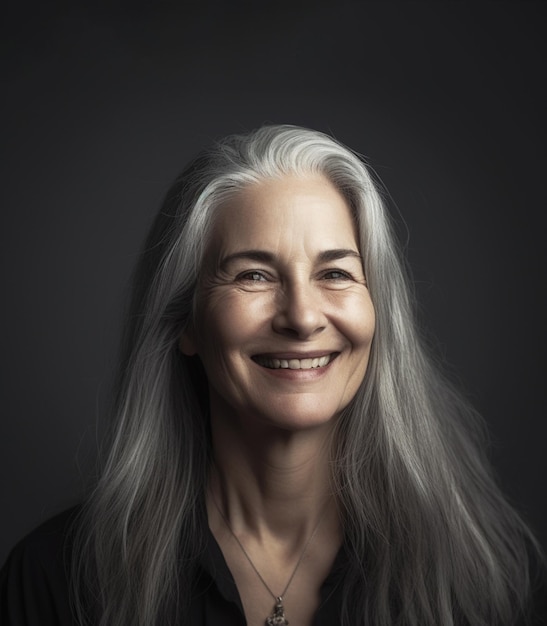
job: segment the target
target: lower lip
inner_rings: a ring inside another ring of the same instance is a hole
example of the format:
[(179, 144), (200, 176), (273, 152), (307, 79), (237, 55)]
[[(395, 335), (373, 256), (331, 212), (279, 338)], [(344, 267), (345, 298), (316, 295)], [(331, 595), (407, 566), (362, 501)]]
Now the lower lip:
[(328, 372), (331, 366), (335, 361), (338, 355), (337, 355), (326, 365), (321, 367), (305, 369), (275, 368), (270, 368), (257, 364), (261, 371), (277, 378), (295, 381), (311, 381), (319, 379)]

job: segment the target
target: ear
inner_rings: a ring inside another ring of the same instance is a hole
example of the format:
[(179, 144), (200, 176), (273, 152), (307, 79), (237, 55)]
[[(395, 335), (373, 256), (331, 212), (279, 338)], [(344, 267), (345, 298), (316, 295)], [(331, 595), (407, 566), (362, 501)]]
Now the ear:
[(197, 349), (193, 329), (189, 328), (184, 332), (182, 333), (179, 339), (178, 345), (180, 350), (184, 355), (188, 356), (192, 356), (197, 354)]

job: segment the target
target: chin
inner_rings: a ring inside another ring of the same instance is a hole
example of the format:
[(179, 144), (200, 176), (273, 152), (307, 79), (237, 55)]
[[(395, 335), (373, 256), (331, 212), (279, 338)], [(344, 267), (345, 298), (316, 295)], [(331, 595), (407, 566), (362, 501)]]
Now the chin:
[(336, 420), (340, 412), (339, 410), (325, 411), (325, 407), (302, 407), (287, 409), (287, 407), (280, 407), (276, 412), (273, 407), (269, 407), (267, 413), (259, 413), (262, 417), (261, 421), (266, 424), (283, 430), (292, 431), (301, 431), (324, 427), (333, 424)]
[(322, 397), (315, 394), (288, 394), (284, 396), (280, 394), (259, 396), (242, 402), (227, 403), (220, 395), (212, 394), (211, 398), (211, 415), (227, 423), (239, 424), (237, 428), (245, 431), (263, 427), (295, 432), (325, 427), (336, 422), (337, 418), (347, 403), (341, 403), (332, 402), (332, 395), (328, 394)]

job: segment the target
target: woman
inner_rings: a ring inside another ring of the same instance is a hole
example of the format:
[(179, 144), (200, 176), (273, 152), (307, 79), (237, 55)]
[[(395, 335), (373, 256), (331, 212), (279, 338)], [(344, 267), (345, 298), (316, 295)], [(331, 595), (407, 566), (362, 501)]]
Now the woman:
[[(72, 601), (80, 623), (119, 625), (183, 624), (404, 625), (541, 623), (541, 608), (533, 598), (538, 550), (532, 535), (496, 487), (483, 453), (478, 417), (436, 370), (422, 345), (414, 321), (410, 294), (388, 218), (375, 184), (360, 158), (322, 133), (291, 126), (267, 126), (248, 134), (227, 138), (195, 160), (174, 184), (152, 229), (136, 276), (120, 371), (114, 430), (98, 487), (84, 508), (58, 523), (71, 530), (58, 534), (71, 560)], [(23, 556), (13, 556), (4, 573), (7, 588), (15, 570), (21, 578)]]

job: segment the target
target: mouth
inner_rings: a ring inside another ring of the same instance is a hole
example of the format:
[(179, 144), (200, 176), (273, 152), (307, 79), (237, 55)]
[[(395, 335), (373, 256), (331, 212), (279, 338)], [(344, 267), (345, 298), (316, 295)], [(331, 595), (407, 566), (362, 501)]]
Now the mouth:
[(319, 356), (300, 358), (282, 358), (259, 355), (252, 357), (255, 362), (263, 367), (270, 369), (310, 370), (325, 367), (335, 359), (339, 353), (334, 352)]

